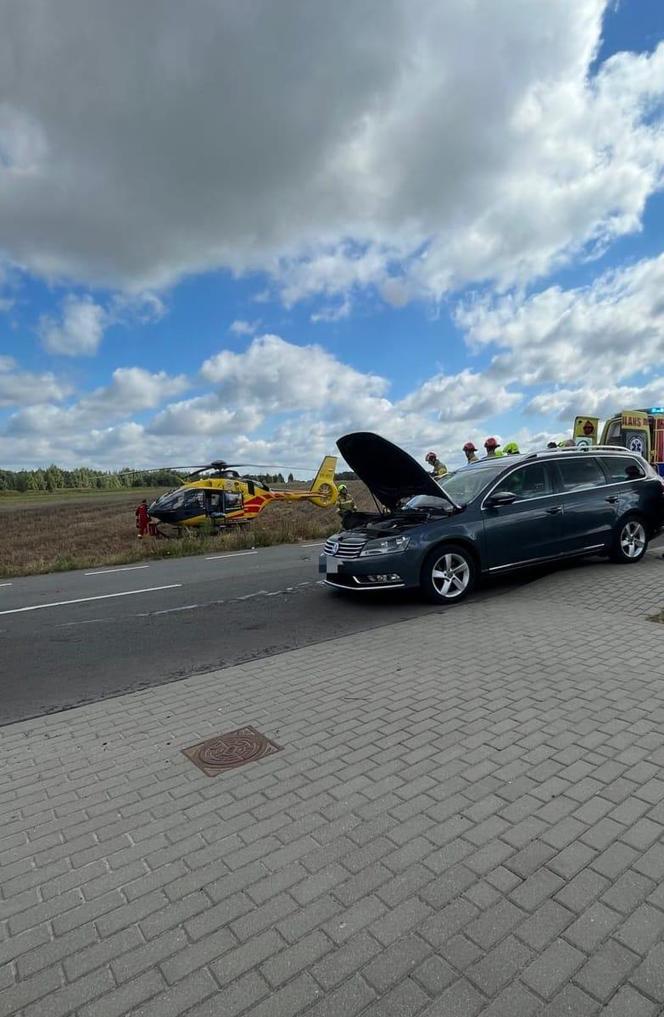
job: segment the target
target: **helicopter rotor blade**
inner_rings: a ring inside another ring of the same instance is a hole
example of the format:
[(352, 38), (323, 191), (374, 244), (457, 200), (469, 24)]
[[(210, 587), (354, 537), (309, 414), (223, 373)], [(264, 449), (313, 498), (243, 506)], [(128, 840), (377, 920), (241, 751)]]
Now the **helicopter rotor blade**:
[(298, 471), (305, 472), (318, 470), (318, 467), (300, 466), (291, 466), (264, 464), (232, 463), (226, 464), (227, 468), (236, 467), (245, 467), (250, 466), (257, 469)]
[(163, 472), (182, 473), (192, 473), (207, 470), (212, 470), (216, 469), (222, 472), (229, 469), (251, 467), (255, 469), (262, 469), (272, 471), (276, 470), (283, 471), (315, 472), (318, 467), (312, 467), (304, 465), (290, 466), (271, 464), (261, 464), (241, 462), (227, 462), (219, 460), (213, 463), (195, 465), (165, 466), (121, 471), (118, 475), (123, 476)]
[(165, 466), (154, 468), (138, 469), (122, 471), (117, 475), (121, 476), (127, 476), (140, 474), (164, 472), (180, 473), (209, 468), (209, 465), (203, 466)]

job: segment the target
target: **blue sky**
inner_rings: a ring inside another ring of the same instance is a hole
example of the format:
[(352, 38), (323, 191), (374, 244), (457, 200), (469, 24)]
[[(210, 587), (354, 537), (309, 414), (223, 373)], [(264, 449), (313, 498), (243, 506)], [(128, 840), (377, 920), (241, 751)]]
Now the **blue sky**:
[(493, 434), (531, 448), (568, 431), (575, 412), (599, 413), (664, 401), (664, 194), (664, 7), (653, 0), (549, 0), (480, 0), (474, 7), (461, 0), (367, 0), (366, 4), (296, 4), (193, 4), (194, 14), (157, 17), (158, 0), (131, 11), (105, 0), (91, 8), (82, 0), (63, 0), (56, 15), (48, 0), (23, 0), (0, 41), (0, 224), (0, 466), (196, 463), (213, 456), (309, 468), (349, 429), (376, 429), (420, 456), (431, 447), (453, 464), (464, 441)]

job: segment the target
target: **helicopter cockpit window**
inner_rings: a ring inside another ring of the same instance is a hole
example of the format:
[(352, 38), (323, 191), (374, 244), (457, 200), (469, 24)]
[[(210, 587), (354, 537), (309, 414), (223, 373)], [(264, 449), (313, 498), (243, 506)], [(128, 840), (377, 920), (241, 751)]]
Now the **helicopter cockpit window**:
[(190, 511), (197, 508), (204, 509), (205, 497), (203, 490), (189, 489), (184, 494), (184, 507)]
[(232, 512), (241, 510), (243, 506), (242, 494), (239, 492), (226, 492), (224, 495), (224, 507), (226, 512)]
[(163, 496), (159, 499), (159, 506), (160, 510), (177, 511), (183, 507), (185, 499), (185, 491), (178, 490), (170, 494)]

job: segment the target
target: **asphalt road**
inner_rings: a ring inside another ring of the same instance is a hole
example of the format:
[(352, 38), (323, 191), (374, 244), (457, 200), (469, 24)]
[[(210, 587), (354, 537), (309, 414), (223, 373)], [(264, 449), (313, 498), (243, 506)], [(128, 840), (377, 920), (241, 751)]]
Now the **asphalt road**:
[[(0, 725), (57, 711), (362, 630), (376, 628), (428, 612), (458, 610), (425, 605), (414, 595), (400, 592), (341, 595), (320, 585), (317, 568), (320, 544), (264, 548), (249, 552), (159, 561), (148, 564), (63, 573), (0, 581)], [(537, 573), (502, 578), (474, 594), (474, 599), (508, 594), (511, 588), (538, 577)]]
[(0, 581), (0, 725), (41, 715), (112, 696), (403, 619), (431, 609), (409, 594), (346, 598), (320, 586), (317, 569), (320, 544), (264, 548), (257, 551), (158, 561), (148, 564), (62, 573)]

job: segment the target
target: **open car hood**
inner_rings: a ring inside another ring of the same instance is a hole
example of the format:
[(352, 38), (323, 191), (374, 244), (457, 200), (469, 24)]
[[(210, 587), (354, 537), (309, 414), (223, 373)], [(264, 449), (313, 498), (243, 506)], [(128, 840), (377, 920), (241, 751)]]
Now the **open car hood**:
[(373, 432), (356, 432), (341, 437), (337, 442), (338, 449), (349, 466), (365, 484), (380, 503), (390, 510), (395, 510), (402, 499), (422, 495), (446, 499), (445, 494), (431, 476), (407, 452)]

